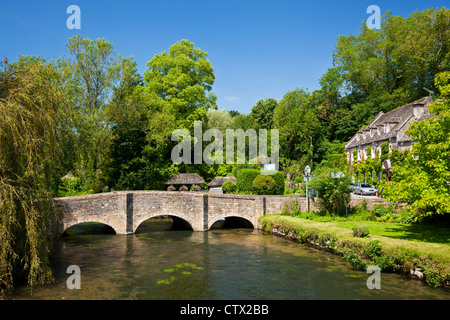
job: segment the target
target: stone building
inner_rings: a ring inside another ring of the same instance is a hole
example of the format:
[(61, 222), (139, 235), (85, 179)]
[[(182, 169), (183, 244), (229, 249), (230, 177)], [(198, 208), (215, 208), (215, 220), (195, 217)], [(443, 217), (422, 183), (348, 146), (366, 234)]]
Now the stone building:
[[(352, 169), (353, 165), (353, 153), (356, 149), (358, 162), (367, 160), (368, 154), (368, 146), (371, 146), (371, 158), (374, 159), (377, 153), (381, 156), (381, 145), (385, 142), (389, 142), (389, 151), (396, 149), (402, 152), (406, 150), (411, 151), (412, 143), (411, 138), (405, 133), (410, 124), (417, 121), (421, 121), (431, 116), (428, 110), (428, 105), (434, 102), (430, 97), (425, 97), (399, 108), (386, 113), (381, 112), (365, 127), (356, 132), (356, 133), (345, 146), (348, 161)], [(390, 176), (390, 167), (389, 162), (383, 164), (383, 168)]]
[(222, 188), (222, 184), (226, 181), (230, 180), (236, 183), (237, 181), (236, 177), (232, 176), (228, 176), (230, 177), (215, 177), (212, 181), (208, 183), (209, 191), (209, 192), (214, 193), (222, 194), (223, 193)]

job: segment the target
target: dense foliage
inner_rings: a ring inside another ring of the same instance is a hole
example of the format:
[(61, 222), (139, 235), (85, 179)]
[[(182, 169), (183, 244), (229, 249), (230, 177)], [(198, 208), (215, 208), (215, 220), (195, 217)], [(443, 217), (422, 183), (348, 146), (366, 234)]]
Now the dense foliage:
[(450, 214), (450, 72), (444, 72), (437, 75), (436, 80), (436, 86), (439, 90), (442, 99), (432, 104), (428, 109), (436, 116), (412, 124), (407, 132), (415, 142), (413, 152), (395, 162), (393, 170), (394, 174), (392, 181), (382, 183), (383, 195), (390, 201), (398, 203), (408, 203), (406, 210), (416, 216), (416, 220), (423, 216), (439, 214), (438, 215)]
[(351, 179), (346, 173), (335, 171), (334, 169), (324, 168), (323, 167), (311, 181), (310, 187), (313, 188), (318, 195), (318, 203), (320, 207), (332, 215), (337, 215), (345, 212), (350, 200), (350, 191), (349, 186)]
[(53, 66), (40, 59), (28, 59), (22, 58), (17, 63), (6, 66), (1, 75), (0, 82), (0, 212), (0, 297), (11, 288), (18, 277), (27, 278), (30, 285), (42, 283), (50, 280), (52, 276), (47, 255), (47, 233), (50, 227), (50, 221), (57, 221), (57, 211), (50, 202), (45, 200), (52, 197), (52, 191), (60, 174), (60, 144), (63, 137), (57, 126), (64, 120), (61, 108), (63, 104), (62, 96), (58, 88), (57, 73)]

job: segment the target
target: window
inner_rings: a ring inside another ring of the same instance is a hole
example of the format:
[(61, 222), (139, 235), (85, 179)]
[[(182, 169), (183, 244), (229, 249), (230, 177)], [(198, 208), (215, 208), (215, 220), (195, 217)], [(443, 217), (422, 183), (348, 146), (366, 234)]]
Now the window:
[(384, 124), (384, 133), (388, 133), (388, 128), (389, 130), (388, 124)]

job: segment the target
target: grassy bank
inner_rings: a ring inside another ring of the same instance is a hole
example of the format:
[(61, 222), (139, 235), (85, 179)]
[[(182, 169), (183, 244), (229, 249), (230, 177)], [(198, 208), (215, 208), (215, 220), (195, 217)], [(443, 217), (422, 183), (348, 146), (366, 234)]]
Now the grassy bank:
[[(341, 256), (356, 268), (364, 270), (370, 265), (376, 265), (386, 272), (396, 272), (412, 274), (424, 279), (431, 286), (450, 286), (450, 235), (447, 228), (441, 228), (434, 226), (412, 225), (371, 221), (342, 220), (326, 221), (320, 221), (296, 217), (277, 215), (268, 215), (261, 219), (263, 230), (282, 235), (302, 243), (314, 244)], [(358, 237), (354, 236), (353, 228), (363, 225), (369, 230), (369, 235), (365, 237)]]

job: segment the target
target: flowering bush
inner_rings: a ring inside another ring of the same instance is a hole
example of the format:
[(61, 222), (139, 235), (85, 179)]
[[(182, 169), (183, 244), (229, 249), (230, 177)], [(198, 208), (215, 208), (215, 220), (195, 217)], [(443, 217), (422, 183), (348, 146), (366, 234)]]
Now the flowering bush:
[(191, 191), (201, 191), (201, 187), (198, 185), (194, 184), (191, 188)]
[(170, 191), (176, 191), (176, 188), (172, 185), (168, 187), (167, 190)]
[(183, 185), (179, 190), (180, 191), (189, 191), (189, 188), (187, 186)]

